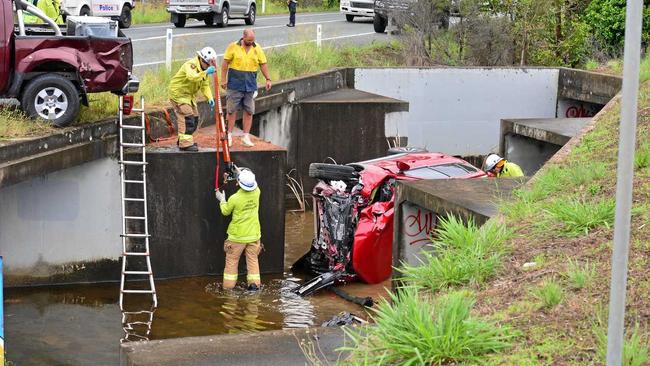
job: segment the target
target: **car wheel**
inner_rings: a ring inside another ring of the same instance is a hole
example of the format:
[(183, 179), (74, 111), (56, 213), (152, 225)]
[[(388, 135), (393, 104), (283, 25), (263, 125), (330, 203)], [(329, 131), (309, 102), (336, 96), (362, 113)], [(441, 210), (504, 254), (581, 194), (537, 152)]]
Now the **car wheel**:
[(131, 9), (129, 6), (125, 5), (120, 16), (118, 23), (120, 28), (128, 28), (131, 26), (132, 22), (132, 18)]
[(387, 25), (387, 20), (383, 18), (380, 15), (376, 14), (374, 15), (373, 24), (375, 32), (380, 33), (384, 33), (386, 29)]
[(229, 18), (229, 8), (226, 6), (224, 6), (221, 14), (220, 20), (217, 24), (218, 27), (227, 27)]
[(354, 15), (346, 14), (346, 18), (347, 22), (353, 22), (355, 16)]
[(90, 8), (86, 7), (88, 6), (83, 6), (80, 11), (79, 15), (82, 16), (90, 16)]
[(172, 23), (178, 28), (182, 28), (185, 26), (187, 18), (185, 14), (177, 14), (177, 20), (174, 22)]
[(408, 147), (395, 147), (388, 149), (387, 153), (390, 155), (400, 154), (405, 153), (425, 153), (429, 151), (425, 149), (417, 147), (412, 147), (406, 146)]
[(251, 5), (251, 7), (249, 13), (245, 19), (245, 24), (248, 25), (254, 25), (256, 17), (256, 10), (255, 5)]
[(214, 17), (212, 12), (209, 17), (204, 19), (204, 22), (206, 26), (213, 26), (214, 24)]
[(344, 165), (331, 164), (323, 163), (312, 163), (309, 167), (309, 177), (314, 178), (328, 180), (349, 180), (358, 177), (358, 174), (354, 168), (350, 166)]
[(79, 97), (79, 93), (73, 83), (62, 76), (51, 74), (46, 74), (32, 80), (27, 86), (23, 92), (21, 100), (22, 108), (29, 117), (33, 118), (46, 120), (59, 127), (65, 127), (75, 120), (78, 115), (80, 107)]

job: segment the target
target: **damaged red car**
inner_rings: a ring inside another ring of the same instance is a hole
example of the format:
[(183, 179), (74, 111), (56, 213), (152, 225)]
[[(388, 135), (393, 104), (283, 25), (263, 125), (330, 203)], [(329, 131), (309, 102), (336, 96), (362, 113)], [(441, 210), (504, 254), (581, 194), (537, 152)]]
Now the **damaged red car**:
[(320, 180), (313, 189), (315, 234), (310, 250), (294, 267), (304, 268), (316, 277), (299, 288), (294, 292), (304, 296), (339, 282), (345, 282), (357, 279), (369, 284), (380, 283), (390, 276), (392, 268), (393, 219), (394, 215), (395, 183), (399, 180), (445, 179), (465, 179), (486, 177), (486, 173), (460, 158), (439, 153), (418, 152), (414, 153), (403, 153), (347, 165), (316, 163), (310, 165), (309, 176)]
[[(26, 114), (33, 118), (46, 120), (57, 126), (66, 126), (77, 118), (81, 104), (88, 105), (87, 93), (109, 92), (124, 94), (137, 91), (140, 83), (132, 76), (133, 56), (131, 40), (122, 34), (114, 23), (92, 17), (79, 17), (74, 24), (74, 17), (69, 17), (67, 27), (63, 30), (30, 2), (22, 0), (0, 0), (0, 98), (17, 98)], [(35, 16), (38, 20), (37, 24), (29, 24)]]

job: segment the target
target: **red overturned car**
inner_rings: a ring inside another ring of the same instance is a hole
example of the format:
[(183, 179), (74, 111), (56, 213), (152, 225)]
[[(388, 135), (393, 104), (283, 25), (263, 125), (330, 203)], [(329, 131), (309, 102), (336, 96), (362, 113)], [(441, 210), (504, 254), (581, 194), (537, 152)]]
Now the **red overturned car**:
[(302, 267), (316, 277), (299, 287), (295, 292), (300, 295), (305, 296), (337, 283), (351, 281), (357, 279), (370, 284), (380, 283), (390, 276), (392, 269), (392, 254), (395, 181), (400, 180), (445, 179), (465, 179), (486, 177), (486, 173), (460, 158), (440, 153), (421, 152), (406, 152), (366, 161), (344, 165), (317, 163), (310, 164), (309, 177), (320, 179), (313, 190), (315, 229), (315, 234), (310, 251), (299, 260), (294, 267)]

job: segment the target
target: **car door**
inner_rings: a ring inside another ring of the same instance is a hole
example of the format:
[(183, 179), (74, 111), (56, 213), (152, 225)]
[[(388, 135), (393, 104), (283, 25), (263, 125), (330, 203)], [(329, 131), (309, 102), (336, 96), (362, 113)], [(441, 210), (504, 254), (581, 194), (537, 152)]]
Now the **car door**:
[(98, 16), (120, 16), (120, 10), (121, 0), (91, 0), (91, 7), (93, 11), (93, 15)]
[(246, 10), (245, 8), (247, 3), (247, 0), (230, 0), (230, 4), (231, 2), (230, 15), (234, 17), (239, 17), (243, 16), (243, 15)]

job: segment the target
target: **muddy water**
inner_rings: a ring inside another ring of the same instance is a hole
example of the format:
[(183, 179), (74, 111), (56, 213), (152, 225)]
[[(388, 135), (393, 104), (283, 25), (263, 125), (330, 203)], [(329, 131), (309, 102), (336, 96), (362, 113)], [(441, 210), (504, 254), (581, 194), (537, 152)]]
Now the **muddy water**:
[[(160, 305), (154, 313), (149, 334), (147, 325), (135, 326), (129, 333), (136, 336), (158, 339), (258, 331), (311, 326), (318, 326), (342, 311), (349, 311), (365, 318), (366, 314), (362, 308), (344, 301), (329, 292), (324, 292), (308, 298), (300, 298), (291, 292), (302, 280), (299, 274), (293, 275), (288, 267), (307, 250), (312, 237), (313, 223), (310, 213), (287, 213), (285, 266), (287, 270), (284, 274), (263, 276), (263, 289), (255, 294), (240, 288), (233, 291), (220, 290), (220, 277), (199, 277), (156, 282)], [(9, 289), (5, 291), (5, 341), (8, 359), (18, 365), (113, 365), (119, 362), (119, 343), (124, 335), (118, 303), (118, 284), (101, 284), (84, 286), (66, 286), (24, 289)], [(357, 296), (372, 296), (376, 298), (384, 294), (388, 282), (378, 285), (351, 284), (344, 289)], [(129, 310), (147, 310), (144, 301), (130, 301), (128, 305)], [(141, 314), (133, 320), (144, 320)]]

